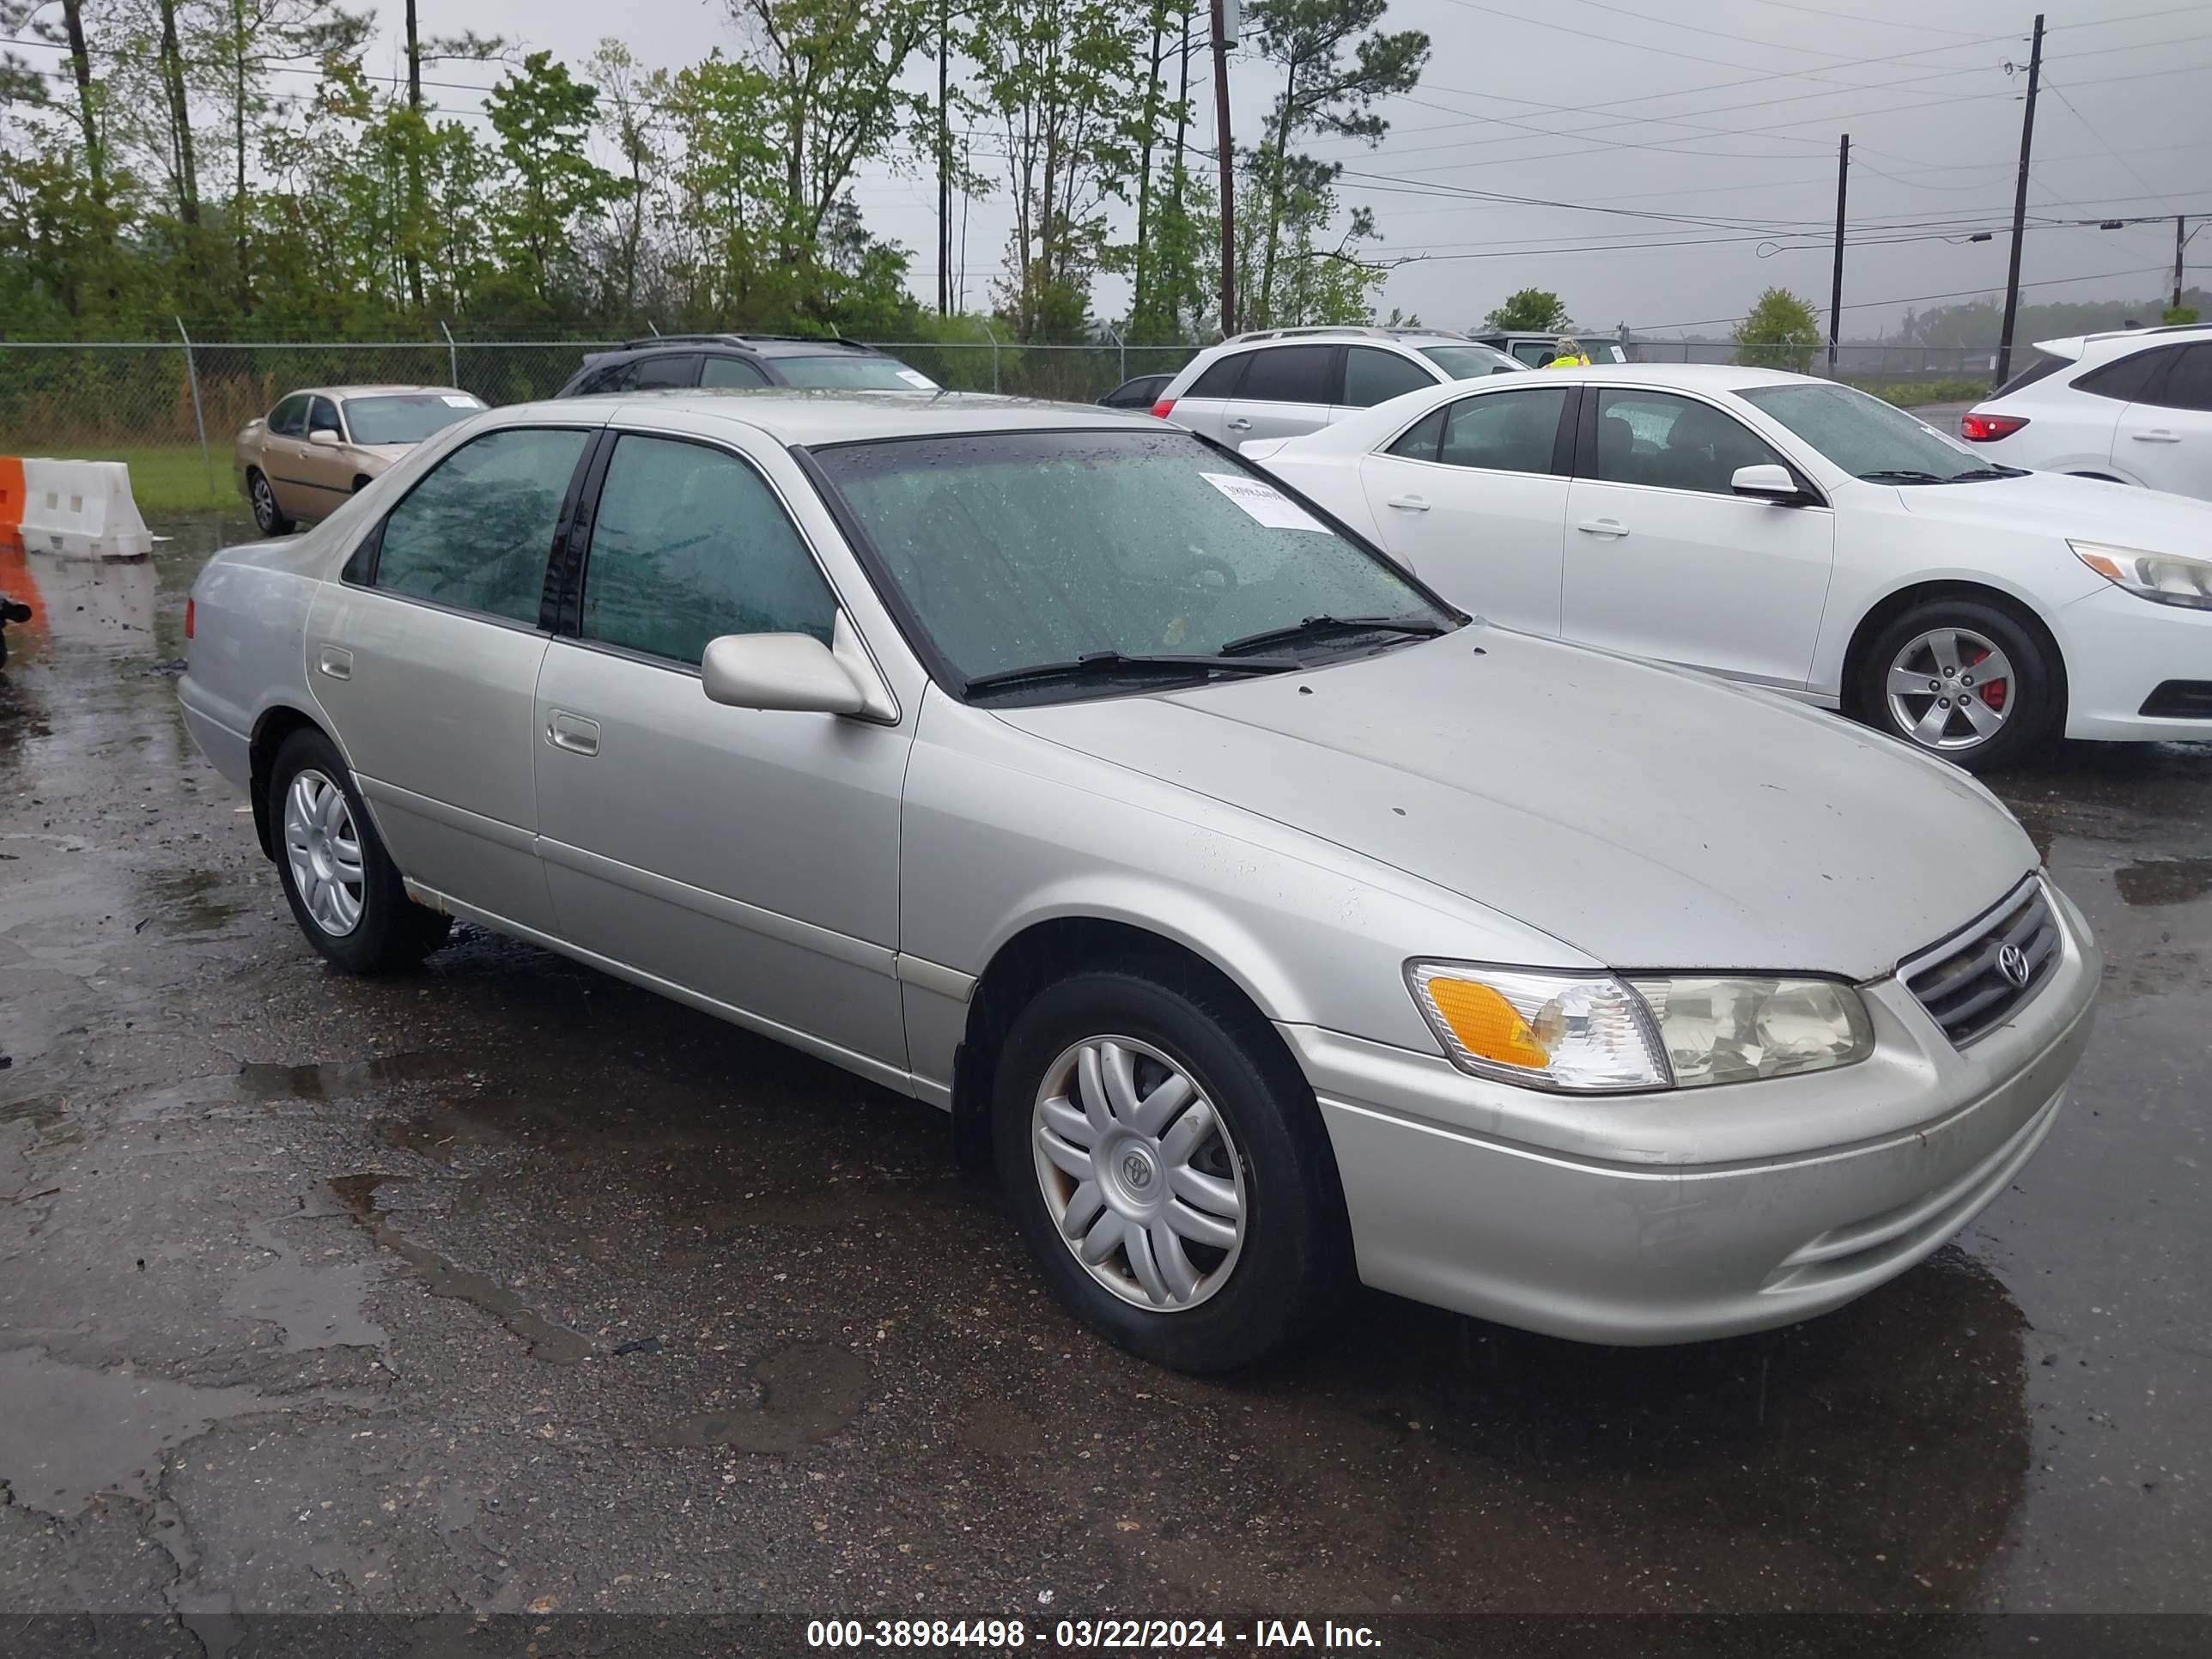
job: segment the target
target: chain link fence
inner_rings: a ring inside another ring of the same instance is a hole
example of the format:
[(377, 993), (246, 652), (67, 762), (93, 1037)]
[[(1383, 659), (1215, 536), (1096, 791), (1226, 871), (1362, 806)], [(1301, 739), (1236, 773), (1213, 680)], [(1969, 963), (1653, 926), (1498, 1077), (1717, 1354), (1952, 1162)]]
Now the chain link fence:
[[(239, 428), (301, 386), (392, 384), (453, 385), (496, 405), (550, 397), (575, 373), (587, 354), (619, 347), (618, 340), (281, 343), (183, 341), (174, 344), (0, 342), (0, 453), (64, 453), (88, 448), (198, 447), (203, 436), (219, 461)], [(893, 341), (878, 346), (950, 388), (1091, 403), (1134, 375), (1175, 373), (1200, 349), (1195, 346), (1037, 345)]]
[[(1948, 347), (1879, 343), (1839, 343), (1834, 379), (1845, 382), (1881, 384), (1929, 380), (1975, 380), (1986, 384), (1993, 379), (1996, 353), (1992, 347)], [(1632, 340), (1628, 348), (1632, 361), (1651, 363), (1731, 364), (1742, 359), (1746, 352), (1733, 343), (1654, 340)], [(1798, 362), (1779, 364), (1826, 378), (1828, 374), (1824, 344), (1802, 354)]]

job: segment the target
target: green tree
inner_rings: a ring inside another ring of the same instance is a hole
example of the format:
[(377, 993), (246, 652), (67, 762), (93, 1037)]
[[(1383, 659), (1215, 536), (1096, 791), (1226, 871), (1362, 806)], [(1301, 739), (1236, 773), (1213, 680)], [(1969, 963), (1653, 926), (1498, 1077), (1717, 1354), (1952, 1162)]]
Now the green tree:
[(1738, 363), (1806, 372), (1822, 338), (1813, 305), (1783, 289), (1771, 287), (1761, 295), (1750, 313), (1733, 331)]
[(1500, 306), (1486, 313), (1484, 327), (1498, 331), (1560, 333), (1574, 327), (1560, 297), (1550, 291), (1531, 288), (1516, 291)]
[(497, 134), (511, 188), (501, 192), (492, 222), (494, 245), (507, 261), (510, 272), (544, 306), (554, 302), (559, 283), (573, 264), (571, 255), (579, 222), (619, 193), (614, 177), (590, 159), (586, 148), (599, 100), (596, 87), (578, 81), (547, 52), (528, 54), (518, 70), (502, 76), (485, 101), (490, 125)]
[[(782, 228), (784, 176), (773, 122), (778, 102), (775, 84), (765, 70), (716, 52), (672, 76), (667, 106), (678, 155), (672, 170), (672, 195), (665, 252), (679, 314), (688, 322), (704, 324), (756, 317), (786, 299), (787, 276), (775, 257)], [(774, 280), (776, 295), (763, 295), (763, 283)]]
[[(1277, 297), (1277, 275), (1286, 246), (1297, 263), (1357, 264), (1352, 246), (1372, 234), (1372, 216), (1327, 252), (1316, 246), (1329, 221), (1316, 215), (1316, 205), (1333, 203), (1333, 185), (1343, 168), (1341, 161), (1320, 160), (1294, 150), (1295, 143), (1307, 136), (1351, 138), (1373, 146), (1387, 133), (1389, 124), (1375, 109), (1381, 99), (1413, 90), (1429, 54), (1430, 39), (1423, 31), (1379, 32), (1389, 0), (1253, 0), (1249, 15), (1261, 56), (1283, 71), (1284, 82), (1270, 112), (1262, 143), (1246, 160), (1246, 169), (1259, 185), (1256, 204), (1261, 216), (1256, 287), (1243, 289), (1251, 326), (1281, 325), (1286, 319)], [(1331, 283), (1354, 279), (1349, 271), (1328, 274)], [(1316, 277), (1310, 270), (1297, 279), (1309, 287)], [(1285, 236), (1294, 223), (1300, 235)]]

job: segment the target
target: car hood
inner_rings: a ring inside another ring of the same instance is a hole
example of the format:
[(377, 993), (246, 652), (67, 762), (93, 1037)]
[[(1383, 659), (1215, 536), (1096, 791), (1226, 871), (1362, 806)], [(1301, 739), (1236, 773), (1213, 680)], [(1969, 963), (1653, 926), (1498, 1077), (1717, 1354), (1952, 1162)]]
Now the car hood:
[(1480, 624), (1451, 635), (1304, 672), (1151, 695), (1001, 711), (1001, 719), (1034, 735), (1279, 822), (1468, 897), (1618, 968), (1797, 969), (1873, 979), (1996, 903), (2039, 860), (2018, 823), (1966, 775), (1837, 718), (1696, 676)]
[(2021, 477), (1955, 484), (1896, 486), (1901, 505), (1917, 515), (2014, 528), (2196, 556), (2212, 542), (2212, 502), (2120, 483), (2052, 472), (2030, 471)]
[(410, 443), (379, 445), (356, 445), (353, 447), (356, 453), (375, 463), (377, 471), (381, 471), (407, 455), (415, 446)]

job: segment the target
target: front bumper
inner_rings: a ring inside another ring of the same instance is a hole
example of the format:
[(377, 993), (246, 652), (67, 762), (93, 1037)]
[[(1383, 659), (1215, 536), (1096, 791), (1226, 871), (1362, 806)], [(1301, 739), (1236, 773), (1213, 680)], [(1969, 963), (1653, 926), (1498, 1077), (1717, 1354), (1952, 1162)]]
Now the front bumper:
[(1878, 1052), (1857, 1066), (1801, 1078), (1596, 1103), (1547, 1096), (1466, 1076), (1444, 1060), (1304, 1026), (1280, 1027), (1315, 1085), (1344, 1186), (1361, 1278), (1370, 1285), (1449, 1309), (1561, 1337), (1623, 1346), (1701, 1340), (1785, 1324), (1832, 1310), (1902, 1272), (1953, 1236), (2004, 1189), (2051, 1129), (2087, 1039), (2102, 962), (2078, 910), (2053, 893), (2064, 932), (2060, 966), (2012, 1019), (1962, 1052), (1955, 1049), (1893, 977), (1865, 988)]
[(2068, 680), (2067, 737), (2126, 741), (2212, 741), (2212, 720), (2165, 717), (2141, 712), (2154, 691), (2166, 682), (2212, 682), (2212, 611), (2154, 603), (2109, 585), (2057, 611), (2055, 619), (2064, 630), (2063, 649)]

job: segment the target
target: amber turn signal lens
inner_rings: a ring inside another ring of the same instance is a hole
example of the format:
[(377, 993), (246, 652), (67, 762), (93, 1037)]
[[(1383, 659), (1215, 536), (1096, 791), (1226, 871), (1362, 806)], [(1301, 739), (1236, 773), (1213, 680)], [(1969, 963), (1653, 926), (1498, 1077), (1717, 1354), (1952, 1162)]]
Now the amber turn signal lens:
[(1426, 988), (1438, 1014), (1469, 1054), (1504, 1064), (1534, 1069), (1546, 1068), (1552, 1057), (1520, 1013), (1501, 994), (1487, 986), (1467, 981), (1438, 977), (1429, 980)]

